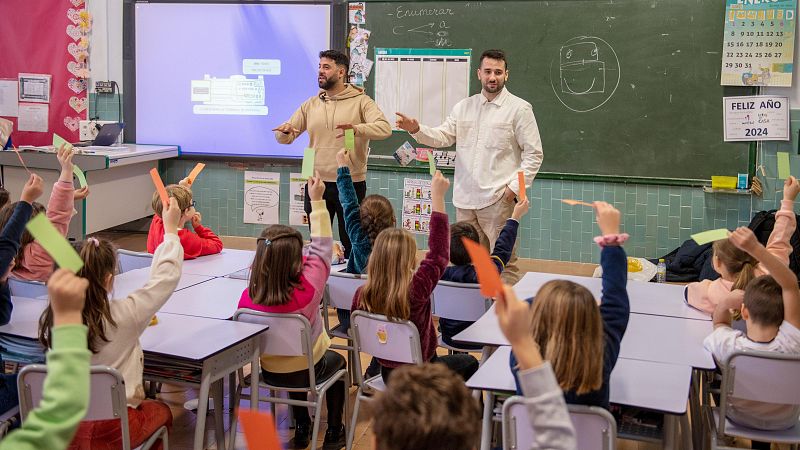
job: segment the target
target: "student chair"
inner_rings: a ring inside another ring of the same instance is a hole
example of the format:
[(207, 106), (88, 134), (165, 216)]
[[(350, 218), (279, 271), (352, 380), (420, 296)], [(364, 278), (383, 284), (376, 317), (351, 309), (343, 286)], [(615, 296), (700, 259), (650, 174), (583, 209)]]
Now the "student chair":
[(358, 385), (352, 419), (347, 441), (347, 448), (351, 448), (358, 417), (360, 402), (369, 400), (373, 392), (386, 390), (381, 373), (366, 380), (361, 376), (362, 372), (360, 354), (362, 352), (377, 358), (396, 362), (420, 365), (424, 363), (421, 351), (420, 337), (417, 328), (412, 322), (392, 320), (383, 315), (373, 314), (362, 311), (354, 311), (351, 316), (351, 334), (354, 344), (355, 352), (353, 360), (355, 364), (355, 372), (358, 378)]
[(323, 299), (323, 321), (326, 331), (331, 338), (337, 337), (346, 340), (347, 345), (337, 344), (332, 344), (331, 348), (347, 351), (348, 369), (351, 373), (351, 379), (354, 383), (357, 380), (353, 371), (354, 348), (350, 337), (347, 330), (340, 324), (331, 328), (328, 316), (329, 308), (332, 307), (339, 309), (351, 310), (352, 303), (356, 290), (366, 282), (367, 276), (360, 274), (353, 274), (341, 272), (331, 272)]
[[(252, 368), (258, 377), (259, 382), (256, 387), (252, 386), (252, 373), (245, 378), (241, 367), (238, 371), (239, 382), (236, 388), (232, 404), (238, 406), (242, 390), (247, 387), (251, 389), (261, 387), (270, 391), (270, 396), (259, 400), (270, 402), (273, 416), (275, 417), (275, 403), (309, 407), (313, 409), (313, 428), (311, 440), (311, 449), (316, 450), (322, 407), (325, 403), (324, 396), (328, 389), (340, 378), (345, 382), (345, 399), (349, 390), (349, 378), (345, 369), (341, 369), (326, 379), (317, 379), (314, 369), (313, 352), (313, 343), (311, 339), (311, 325), (307, 318), (299, 314), (289, 314), (267, 313), (244, 308), (236, 311), (232, 320), (251, 323), (268, 325), (269, 329), (260, 335), (260, 347), (262, 354), (281, 356), (307, 356), (309, 371), (309, 388), (293, 388), (267, 384), (262, 380), (260, 367)], [(309, 396), (308, 401), (300, 401), (276, 396), (276, 392), (307, 392)], [(236, 426), (237, 417), (233, 414), (230, 431), (230, 448), (235, 448)], [(345, 432), (347, 433), (348, 400), (344, 403), (344, 416)]]
[(142, 268), (150, 267), (152, 263), (153, 255), (146, 252), (138, 252), (122, 249), (120, 249), (116, 252), (118, 253), (119, 273), (124, 273), (131, 270)]
[(44, 282), (38, 281), (17, 279), (8, 277), (8, 281), (9, 289), (12, 296), (16, 297), (35, 298), (47, 297), (48, 293), (47, 288)]
[[(616, 440), (617, 430), (615, 418), (605, 409), (598, 407), (579, 405), (568, 405), (571, 419), (576, 431), (577, 447), (582, 450), (611, 450), (616, 449)], [(502, 424), (503, 450), (527, 449), (532, 448), (536, 431), (530, 426), (529, 407), (534, 400), (519, 396), (512, 396), (504, 402), (502, 410)]]
[(704, 406), (705, 418), (710, 430), (711, 449), (726, 449), (730, 448), (719, 443), (726, 436), (730, 436), (759, 441), (789, 444), (795, 449), (800, 442), (800, 421), (787, 430), (770, 431), (754, 429), (736, 424), (725, 418), (728, 411), (731, 398), (789, 405), (800, 405), (800, 386), (797, 382), (800, 377), (800, 356), (768, 352), (747, 350), (734, 352), (722, 364), (722, 382), (720, 390), (720, 403), (718, 407)]
[[(119, 419), (121, 423), (123, 450), (131, 450), (131, 445), (128, 425), (127, 402), (124, 380), (117, 370), (104, 366), (91, 366), (90, 371), (90, 401), (88, 411), (84, 420), (108, 420)], [(21, 416), (23, 422), (30, 411), (38, 405), (42, 398), (44, 381), (47, 374), (47, 369), (45, 365), (36, 364), (24, 367), (20, 372), (18, 378), (19, 404)], [(168, 432), (166, 426), (162, 426), (151, 435), (138, 449), (145, 450), (150, 448), (161, 438), (164, 450), (168, 450)]]
[[(491, 302), (480, 293), (480, 286), (476, 284), (439, 281), (433, 292), (432, 314), (437, 317), (446, 319), (475, 322), (491, 307)], [(456, 352), (466, 352), (476, 351), (473, 349), (467, 349), (449, 345), (443, 341), (440, 334), (438, 340), (438, 346), (447, 349), (449, 353)]]

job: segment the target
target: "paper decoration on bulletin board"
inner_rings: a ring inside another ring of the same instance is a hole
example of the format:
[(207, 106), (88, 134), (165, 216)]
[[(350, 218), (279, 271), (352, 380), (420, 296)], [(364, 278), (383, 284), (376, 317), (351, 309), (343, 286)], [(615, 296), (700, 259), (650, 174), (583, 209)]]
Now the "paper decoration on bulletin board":
[[(17, 108), (8, 104), (8, 95), (3, 95), (1, 116), (13, 122), (14, 130), (12, 134), (14, 145), (51, 145), (53, 132), (70, 141), (78, 141), (78, 121), (87, 117), (89, 39), (92, 23), (91, 16), (85, 7), (85, 0), (72, 0), (61, 2), (22, 0), (2, 0), (4, 16), (15, 18), (6, 21), (0, 29), (0, 55), (4, 56), (0, 67), (0, 79), (17, 81), (17, 95), (21, 97), (31, 92), (44, 93), (43, 79), (49, 79), (49, 88), (46, 96), (36, 95), (22, 99), (17, 98)], [(32, 74), (45, 77), (21, 80), (20, 78)], [(3, 93), (9, 94), (13, 89), (5, 85)], [(17, 115), (10, 115), (16, 108)], [(34, 84), (19, 84), (30, 82)]]

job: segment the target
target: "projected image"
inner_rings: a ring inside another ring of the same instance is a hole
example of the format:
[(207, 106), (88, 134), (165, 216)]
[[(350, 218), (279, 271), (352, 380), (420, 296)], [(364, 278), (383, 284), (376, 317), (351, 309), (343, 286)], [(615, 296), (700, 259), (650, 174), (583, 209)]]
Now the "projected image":
[(180, 145), (182, 153), (255, 156), (301, 156), (309, 138), (305, 134), (288, 146), (277, 143), (271, 130), (290, 118), (301, 103), (318, 92), (317, 73), (320, 51), (329, 48), (330, 7), (326, 5), (294, 4), (233, 4), (137, 3), (135, 19), (136, 61), (136, 142)]

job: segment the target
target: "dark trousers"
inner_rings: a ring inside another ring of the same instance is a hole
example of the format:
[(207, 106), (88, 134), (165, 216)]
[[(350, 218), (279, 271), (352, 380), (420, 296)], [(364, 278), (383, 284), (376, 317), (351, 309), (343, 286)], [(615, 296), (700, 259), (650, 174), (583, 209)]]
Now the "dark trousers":
[[(468, 379), (477, 371), (479, 364), (476, 358), (468, 354), (455, 354), (443, 356), (434, 355), (430, 362), (444, 364), (458, 375), (465, 381)], [(390, 376), (394, 369), (383, 366), (381, 366), (381, 373), (383, 381), (387, 385), (389, 384)]]
[[(343, 245), (345, 254), (345, 258), (349, 258), (351, 250), (351, 242), (347, 234), (345, 226), (343, 209), (339, 199), (339, 195), (337, 186), (335, 182), (325, 182), (325, 191), (323, 197), (333, 225), (334, 216), (338, 218), (338, 223), (339, 237)], [(366, 194), (366, 181), (353, 182), (359, 204), (362, 202)], [(306, 184), (305, 190), (306, 194), (304, 202), (304, 207), (306, 214), (311, 214), (311, 203), (308, 194), (308, 185)]]
[[(341, 426), (346, 393), (344, 381), (340, 378), (325, 392), (328, 422), (328, 427)], [(262, 370), (263, 379), (269, 384), (284, 387), (309, 387), (309, 375), (307, 370), (285, 373), (275, 373)], [(346, 362), (344, 357), (335, 352), (328, 350), (320, 360), (314, 365), (316, 383), (329, 379), (336, 371), (346, 368)], [(308, 412), (308, 408), (304, 406), (291, 406), (294, 417), (297, 423), (307, 425), (311, 422)], [(291, 399), (303, 401), (307, 400), (307, 392), (289, 392), (288, 394)]]

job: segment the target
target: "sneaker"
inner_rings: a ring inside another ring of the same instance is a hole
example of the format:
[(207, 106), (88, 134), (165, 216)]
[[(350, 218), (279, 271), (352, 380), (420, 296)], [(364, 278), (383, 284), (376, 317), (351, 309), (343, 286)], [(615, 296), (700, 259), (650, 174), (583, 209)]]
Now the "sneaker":
[(302, 424), (298, 423), (295, 427), (294, 437), (289, 444), (290, 448), (297, 449), (304, 449), (308, 447), (310, 443), (311, 431), (311, 424)]
[(339, 450), (346, 446), (346, 435), (345, 430), (343, 425), (339, 425), (337, 426), (328, 426), (325, 436), (323, 444), (323, 450)]

